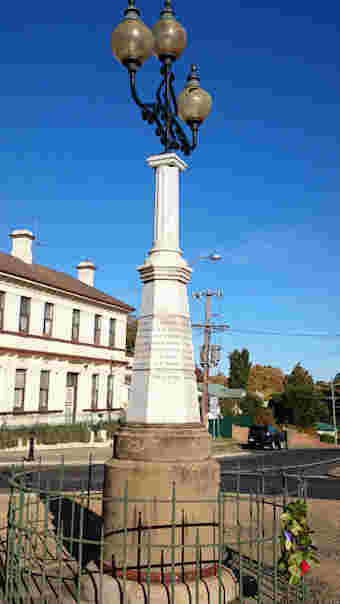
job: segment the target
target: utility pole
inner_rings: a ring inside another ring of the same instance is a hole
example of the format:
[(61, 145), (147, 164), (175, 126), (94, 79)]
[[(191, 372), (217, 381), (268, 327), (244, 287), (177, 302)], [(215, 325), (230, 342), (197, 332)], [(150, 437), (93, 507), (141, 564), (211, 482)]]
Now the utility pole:
[(203, 368), (203, 394), (201, 408), (201, 422), (208, 426), (209, 398), (209, 371), (211, 366), (216, 366), (219, 361), (219, 351), (216, 346), (212, 347), (210, 343), (211, 339), (211, 332), (225, 331), (231, 326), (224, 324), (213, 324), (210, 322), (211, 314), (211, 298), (214, 296), (219, 297), (223, 296), (221, 288), (214, 291), (208, 289), (203, 291), (193, 293), (193, 298), (198, 299), (205, 298), (205, 320), (204, 324), (192, 324), (192, 328), (199, 328), (204, 330), (204, 344), (201, 353), (201, 365)]

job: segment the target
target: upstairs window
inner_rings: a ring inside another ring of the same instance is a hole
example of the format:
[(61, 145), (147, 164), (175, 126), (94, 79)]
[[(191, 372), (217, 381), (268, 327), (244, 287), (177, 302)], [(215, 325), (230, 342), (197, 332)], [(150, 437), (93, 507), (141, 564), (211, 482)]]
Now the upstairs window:
[(91, 403), (91, 409), (95, 411), (98, 407), (98, 403), (99, 385), (99, 374), (93, 374), (92, 377), (92, 382)]
[(114, 377), (111, 373), (107, 378), (107, 407), (108, 409), (112, 409), (113, 407), (113, 391)]
[(15, 382), (14, 405), (14, 412), (24, 411), (25, 390), (26, 378), (26, 370), (22, 369), (17, 369), (15, 376)]
[(19, 331), (21, 332), (28, 333), (29, 331), (30, 308), (30, 302), (31, 302), (30, 298), (25, 297), (21, 297), (20, 302), (19, 326)]
[(112, 318), (110, 318), (109, 331), (109, 347), (113, 348), (114, 346), (115, 348), (116, 332), (116, 319)]
[(80, 319), (80, 310), (76, 309), (73, 309), (72, 320), (72, 341), (75, 342), (79, 342)]
[(48, 409), (49, 386), (50, 372), (46, 370), (42, 370), (40, 374), (40, 383), (39, 406), (39, 411), (47, 411)]
[(96, 345), (100, 345), (101, 337), (101, 321), (102, 317), (101, 316), (96, 314), (95, 316), (94, 325), (94, 344)]
[(0, 330), (3, 330), (4, 328), (4, 315), (5, 297), (5, 292), (0, 292)]
[(54, 309), (54, 305), (51, 303), (45, 303), (44, 312), (44, 318), (43, 331), (44, 335), (52, 336), (53, 322)]

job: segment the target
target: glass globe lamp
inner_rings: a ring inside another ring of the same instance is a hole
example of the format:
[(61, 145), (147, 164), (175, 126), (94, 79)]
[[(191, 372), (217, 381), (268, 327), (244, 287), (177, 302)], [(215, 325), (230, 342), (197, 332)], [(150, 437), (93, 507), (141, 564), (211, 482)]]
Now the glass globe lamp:
[(143, 22), (140, 18), (140, 12), (135, 6), (134, 0), (129, 0), (129, 5), (124, 14), (125, 18), (116, 28), (112, 33), (111, 44), (113, 53), (117, 60), (130, 70), (135, 71), (154, 53), (154, 42), (152, 32)]
[(189, 125), (202, 123), (210, 113), (212, 105), (212, 99), (210, 94), (200, 87), (200, 79), (198, 75), (196, 66), (192, 65), (191, 72), (188, 77), (186, 86), (177, 98), (178, 111), (178, 115), (185, 123)]
[(181, 56), (186, 47), (187, 36), (184, 28), (175, 18), (171, 5), (171, 0), (165, 0), (165, 4), (164, 9), (161, 13), (160, 20), (153, 26), (152, 31), (154, 42), (154, 51), (160, 60), (164, 60), (165, 58), (169, 58), (174, 61)]

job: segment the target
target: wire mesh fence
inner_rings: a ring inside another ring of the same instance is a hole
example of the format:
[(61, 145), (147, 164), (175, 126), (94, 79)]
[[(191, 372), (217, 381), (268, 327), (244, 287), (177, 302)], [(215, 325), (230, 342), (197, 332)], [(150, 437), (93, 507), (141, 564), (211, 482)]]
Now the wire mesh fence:
[[(298, 497), (306, 498), (306, 478), (282, 474), (273, 494), (269, 489), (270, 476), (262, 472), (255, 472), (255, 485), (249, 495), (241, 492), (241, 472), (233, 472), (233, 492), (220, 492), (216, 498), (182, 500), (178, 498), (174, 483), (171, 498), (131, 498), (127, 483), (122, 497), (107, 497), (93, 479), (94, 469), (90, 461), (85, 479), (71, 486), (66, 482), (63, 462), (55, 471), (52, 480), (47, 477), (46, 469), (39, 467), (34, 470), (17, 469), (10, 480), (11, 489), (6, 526), (2, 527), (0, 558), (0, 576), (3, 598), (8, 604), (59, 603), (125, 604), (129, 602), (148, 604), (219, 604), (256, 601), (262, 604), (308, 602), (304, 581), (297, 586), (290, 586), (286, 577), (278, 573), (278, 560), (280, 556), (280, 518), (284, 505)], [(118, 516), (124, 520), (105, 535), (103, 516), (113, 504), (122, 509)]]

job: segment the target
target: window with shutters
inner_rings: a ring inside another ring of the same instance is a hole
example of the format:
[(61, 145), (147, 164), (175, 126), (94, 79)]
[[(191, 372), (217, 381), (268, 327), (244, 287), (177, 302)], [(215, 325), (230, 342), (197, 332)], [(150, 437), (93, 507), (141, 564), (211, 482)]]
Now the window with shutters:
[(40, 374), (40, 385), (39, 406), (39, 410), (42, 411), (47, 411), (48, 409), (49, 386), (50, 372), (46, 370), (42, 370)]
[(30, 302), (31, 302), (30, 298), (25, 297), (21, 297), (20, 302), (19, 326), (19, 331), (21, 332), (28, 333), (29, 331), (30, 308)]
[(15, 376), (15, 382), (14, 405), (14, 412), (23, 411), (24, 409), (25, 394), (26, 374), (26, 370), (22, 369), (17, 369)]
[(54, 305), (51, 303), (46, 302), (48, 303), (45, 303), (44, 312), (44, 318), (43, 331), (44, 335), (52, 336), (53, 322), (54, 309)]

